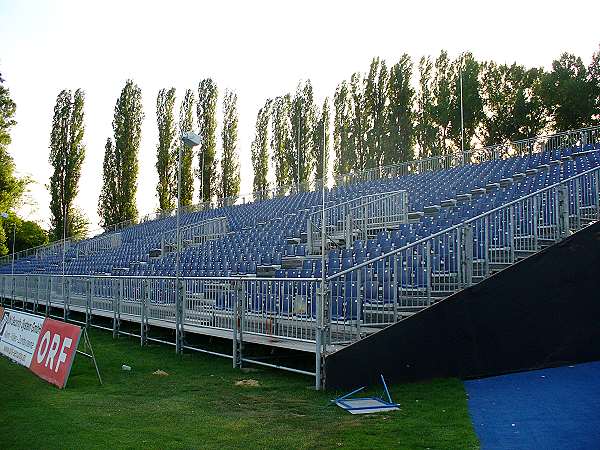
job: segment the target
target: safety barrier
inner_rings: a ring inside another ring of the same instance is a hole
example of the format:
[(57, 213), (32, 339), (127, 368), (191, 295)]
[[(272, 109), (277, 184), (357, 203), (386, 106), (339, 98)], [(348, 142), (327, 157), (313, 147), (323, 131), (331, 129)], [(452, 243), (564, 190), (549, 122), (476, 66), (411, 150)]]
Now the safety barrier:
[[(140, 342), (155, 341), (176, 345), (178, 349), (204, 350), (188, 345), (184, 339), (184, 333), (205, 334), (230, 339), (234, 342), (232, 355), (220, 354), (232, 358), (236, 367), (247, 361), (242, 352), (242, 342), (250, 342), (293, 349), (313, 353), (315, 349), (316, 319), (319, 309), (320, 296), (316, 295), (321, 281), (311, 278), (251, 278), (237, 277), (205, 278), (80, 276), (26, 275), (0, 275), (0, 297), (14, 308), (16, 303), (20, 303), (23, 309), (35, 312), (45, 311), (49, 316), (58, 309), (63, 320), (73, 320), (75, 311), (85, 318), (79, 323), (110, 329), (115, 335), (124, 334), (140, 338)], [(150, 326), (173, 329), (177, 332), (175, 342), (168, 342), (150, 335)], [(123, 331), (121, 327), (122, 322), (139, 323), (139, 332)], [(94, 318), (100, 317), (112, 321), (112, 328), (95, 324)], [(284, 369), (315, 376), (313, 372), (277, 366)]]

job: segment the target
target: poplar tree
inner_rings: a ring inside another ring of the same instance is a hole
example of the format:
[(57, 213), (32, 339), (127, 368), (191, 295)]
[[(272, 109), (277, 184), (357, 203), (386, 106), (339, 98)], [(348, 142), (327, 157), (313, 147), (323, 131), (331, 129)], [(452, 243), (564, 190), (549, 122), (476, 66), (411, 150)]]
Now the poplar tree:
[(389, 105), (387, 109), (387, 119), (386, 124), (388, 128), (386, 135), (387, 143), (384, 147), (383, 164), (393, 164), (414, 159), (414, 151), (415, 133), (414, 122), (415, 116), (413, 108), (415, 93), (411, 83), (413, 65), (409, 54), (403, 54), (398, 62), (390, 70), (388, 90)]
[(268, 130), (272, 100), (268, 99), (265, 104), (258, 112), (255, 127), (255, 137), (251, 146), (251, 155), (254, 174), (253, 183), (253, 189), (256, 198), (263, 199), (265, 194), (269, 187), (268, 180), (268, 175), (269, 157), (268, 153), (269, 145), (269, 140)]
[(52, 240), (59, 240), (63, 238), (63, 232), (68, 237), (82, 234), (86, 220), (81, 221), (81, 212), (75, 209), (73, 203), (78, 193), (82, 166), (85, 156), (85, 147), (83, 143), (84, 131), (84, 92), (78, 88), (73, 95), (70, 90), (63, 90), (58, 94), (54, 110), (50, 142), (50, 152), (49, 161), (53, 168), (53, 173), (50, 179), (49, 188), (51, 198), (50, 203), (51, 222), (50, 235)]
[(289, 156), (292, 150), (291, 133), (291, 128), (289, 118), (289, 113), (291, 102), (289, 93), (284, 96), (276, 97), (273, 102), (271, 110), (271, 122), (272, 126), (271, 141), (271, 150), (275, 163), (275, 171), (277, 188), (282, 189), (289, 186), (292, 180), (290, 177), (290, 163)]
[[(193, 149), (184, 145), (181, 139), (183, 133), (195, 130), (194, 117), (193, 111), (195, 102), (195, 96), (193, 90), (187, 89), (181, 103), (179, 111), (179, 134), (178, 145), (182, 147), (182, 155), (181, 192), (181, 206), (192, 206), (194, 189), (193, 182), (193, 171), (192, 167), (193, 159)], [(175, 184), (175, 194), (177, 191), (176, 182)]]
[(381, 165), (384, 151), (383, 147), (387, 128), (386, 124), (387, 120), (388, 73), (385, 61), (377, 57), (372, 60), (367, 78), (365, 83), (364, 102), (364, 109), (366, 133), (366, 149), (365, 168), (373, 168)]
[(446, 51), (442, 50), (435, 62), (435, 74), (433, 78), (433, 93), (435, 101), (435, 106), (433, 107), (434, 119), (437, 129), (437, 143), (433, 155), (439, 155), (449, 153), (450, 151), (448, 140), (452, 137), (452, 120), (455, 116), (455, 102), (453, 98), (454, 92), (452, 66)]
[(102, 221), (102, 225), (105, 229), (110, 225), (119, 223), (119, 180), (116, 178), (120, 175), (117, 166), (117, 160), (113, 143), (111, 139), (107, 138), (104, 155), (103, 166), (103, 183), (99, 200), (98, 214), (100, 215)]
[(315, 162), (315, 179), (317, 182), (321, 180), (326, 181), (328, 169), (329, 149), (329, 131), (330, 111), (328, 98), (325, 98), (318, 119), (315, 124), (313, 132), (313, 144), (314, 154), (313, 159)]
[(173, 112), (175, 101), (175, 88), (168, 89), (161, 89), (157, 95), (156, 106), (156, 111), (158, 131), (157, 158), (156, 167), (158, 174), (157, 194), (159, 202), (159, 211), (166, 211), (172, 210), (174, 206), (174, 200), (177, 190), (177, 150), (176, 131)]
[(198, 90), (197, 116), (199, 131), (199, 135), (201, 139), (199, 151), (199, 169), (201, 189), (200, 202), (210, 201), (217, 193), (218, 184), (216, 178), (217, 174), (216, 155), (216, 130), (217, 126), (216, 115), (216, 108), (218, 96), (218, 91), (215, 83), (212, 79), (208, 78), (203, 80), (199, 83)]
[[(140, 88), (131, 80), (127, 81), (115, 106), (113, 123), (114, 143), (106, 144), (105, 151), (104, 184), (102, 190), (99, 205), (99, 213), (104, 227), (130, 220), (135, 221), (137, 217), (136, 197), (137, 189), (138, 163), (138, 154), (141, 137), (141, 126), (144, 116), (142, 106), (142, 96)], [(110, 186), (111, 182), (105, 178), (107, 174), (113, 175), (115, 179), (115, 198), (111, 198)], [(105, 166), (112, 163), (112, 167)]]
[(337, 86), (334, 98), (334, 138), (333, 142), (335, 158), (334, 173), (339, 175), (349, 173), (353, 168), (356, 162), (356, 156), (353, 132), (353, 101), (347, 81), (344, 81)]
[(291, 138), (291, 150), (288, 156), (290, 172), (290, 178), (295, 184), (307, 182), (310, 178), (314, 165), (313, 157), (314, 153), (313, 145), (314, 145), (313, 133), (316, 117), (316, 111), (314, 102), (313, 89), (309, 79), (304, 83), (300, 82), (297, 87), (296, 93), (291, 103), (290, 112)]
[(221, 166), (222, 170), (221, 181), (221, 196), (225, 199), (239, 196), (240, 176), (239, 158), (237, 149), (238, 129), (237, 93), (229, 90), (225, 90), (223, 102), (223, 116), (222, 141), (222, 157)]
[(419, 71), (419, 91), (417, 95), (417, 111), (416, 116), (417, 120), (416, 129), (416, 138), (419, 148), (419, 156), (420, 158), (433, 156), (436, 152), (437, 136), (437, 130), (435, 122), (435, 109), (433, 87), (433, 63), (430, 56), (420, 58), (418, 69)]
[(366, 135), (368, 126), (367, 121), (365, 94), (365, 83), (361, 74), (357, 72), (352, 75), (350, 82), (350, 88), (352, 100), (352, 130), (353, 144), (351, 148), (355, 156), (351, 157), (354, 162), (353, 166), (355, 171), (363, 171), (367, 165), (368, 153)]

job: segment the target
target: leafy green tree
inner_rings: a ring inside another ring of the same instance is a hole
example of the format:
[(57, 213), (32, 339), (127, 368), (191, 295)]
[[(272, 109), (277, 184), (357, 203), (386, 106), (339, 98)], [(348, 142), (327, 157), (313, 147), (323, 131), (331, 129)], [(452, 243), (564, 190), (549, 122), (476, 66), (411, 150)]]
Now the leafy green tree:
[[(0, 226), (0, 256), (3, 256), (9, 253), (9, 250), (7, 246), (7, 240), (5, 231), (3, 226)], [(0, 222), (4, 222), (2, 221), (5, 220), (0, 218)]]
[(464, 150), (471, 148), (471, 142), (476, 136), (476, 132), (484, 117), (483, 104), (479, 79), (480, 69), (480, 64), (469, 51), (457, 59), (452, 65), (452, 71), (454, 90), (452, 97), (451, 112), (452, 110), (451, 120), (452, 126), (450, 134), (451, 139), (456, 149), (461, 149), (462, 145), (461, 126), (461, 91), (460, 80), (462, 71), (462, 91), (464, 142)]
[(386, 139), (388, 113), (387, 109), (388, 99), (388, 91), (389, 75), (385, 61), (377, 57), (372, 60), (366, 81), (364, 97), (365, 101), (364, 114), (365, 112), (366, 138), (367, 143), (366, 152), (366, 168), (373, 168), (382, 165), (384, 150), (384, 142)]
[(263, 107), (259, 111), (257, 115), (255, 130), (255, 137), (251, 146), (251, 156), (254, 174), (253, 183), (253, 189), (256, 197), (263, 200), (265, 193), (269, 188), (268, 177), (269, 155), (268, 156), (269, 144), (269, 138), (268, 131), (272, 100), (268, 99)]
[(330, 110), (328, 97), (324, 99), (323, 105), (320, 111), (319, 117), (315, 124), (313, 132), (313, 146), (314, 154), (313, 159), (315, 162), (315, 179), (318, 181), (323, 179), (326, 183), (328, 169), (329, 149), (329, 134)]
[[(8, 218), (2, 219), (2, 232), (6, 237), (6, 246), (7, 252), (12, 253), (13, 245), (13, 233), (15, 237), (14, 246), (15, 253), (27, 249), (48, 244), (48, 233), (40, 227), (37, 223), (30, 221), (26, 221), (20, 218), (15, 213), (10, 213)], [(0, 248), (0, 253), (3, 251)]]
[(289, 156), (292, 152), (292, 143), (291, 128), (289, 119), (291, 104), (290, 94), (283, 96), (279, 96), (274, 99), (271, 110), (271, 122), (272, 126), (271, 141), (271, 150), (275, 163), (275, 168), (276, 184), (279, 190), (289, 186), (293, 180), (289, 177), (291, 173)]
[(211, 201), (212, 197), (218, 194), (216, 150), (216, 130), (217, 126), (216, 115), (216, 108), (218, 96), (218, 90), (215, 83), (212, 79), (208, 78), (201, 81), (198, 88), (197, 116), (200, 139), (201, 137), (200, 148), (199, 169), (201, 185), (201, 194), (200, 198), (201, 202)]
[(352, 75), (350, 82), (350, 88), (352, 100), (352, 126), (351, 131), (353, 138), (353, 144), (352, 148), (354, 152), (354, 171), (363, 171), (367, 166), (367, 161), (368, 155), (366, 134), (368, 129), (365, 92), (365, 81), (360, 73), (357, 72)]
[[(31, 181), (27, 178), (19, 178), (14, 175), (15, 167), (14, 161), (7, 148), (11, 141), (10, 130), (17, 123), (14, 119), (14, 115), (16, 111), (16, 105), (10, 96), (10, 90), (3, 85), (4, 80), (0, 78), (0, 212), (7, 211), (18, 206), (25, 191), (27, 184)], [(0, 240), (0, 245), (5, 241)]]
[(567, 53), (563, 53), (558, 60), (552, 62), (552, 71), (545, 75), (542, 87), (542, 96), (553, 120), (555, 129), (563, 131), (589, 126), (594, 123), (595, 101), (596, 103), (594, 84), (588, 76), (587, 70), (580, 57)]
[[(141, 126), (144, 116), (142, 106), (142, 97), (141, 90), (132, 80), (128, 80), (120, 95), (115, 107), (113, 123), (114, 144), (110, 140), (106, 143), (103, 173), (104, 182), (99, 203), (99, 213), (104, 227), (126, 221), (137, 219), (136, 195), (137, 191), (138, 161), (138, 154), (141, 137)], [(112, 176), (114, 181), (106, 178)]]
[(356, 155), (353, 132), (353, 101), (348, 82), (344, 81), (337, 86), (334, 98), (334, 107), (335, 111), (334, 118), (334, 138), (333, 142), (335, 158), (334, 171), (335, 174), (345, 174), (351, 171), (356, 162)]
[(300, 82), (297, 87), (296, 94), (291, 102), (291, 106), (289, 110), (290, 115), (291, 133), (291, 150), (288, 155), (290, 172), (290, 178), (294, 184), (303, 183), (307, 182), (310, 178), (314, 163), (312, 158), (314, 154), (313, 143), (314, 145), (313, 134), (316, 117), (316, 108), (314, 103), (313, 88), (309, 79), (304, 83)]
[(435, 102), (433, 88), (433, 63), (430, 57), (422, 57), (419, 62), (419, 92), (417, 95), (417, 110), (416, 117), (417, 121), (415, 129), (416, 133), (416, 138), (419, 148), (419, 157), (430, 157), (437, 153), (436, 149), (437, 139), (437, 129), (435, 119)]
[(398, 62), (390, 70), (388, 89), (389, 106), (387, 108), (387, 118), (386, 122), (388, 129), (386, 133), (387, 142), (384, 146), (383, 164), (387, 165), (412, 160), (414, 155), (415, 129), (414, 125), (415, 115), (413, 107), (415, 92), (411, 84), (413, 62), (408, 54), (403, 54)]
[(50, 236), (52, 240), (59, 240), (63, 238), (63, 234), (70, 238), (81, 231), (75, 228), (76, 223), (73, 219), (74, 200), (78, 194), (81, 169), (85, 156), (85, 146), (83, 142), (85, 128), (84, 121), (84, 92), (78, 88), (73, 95), (70, 90), (63, 90), (58, 94), (54, 110), (50, 143), (50, 153), (49, 160), (54, 170), (50, 179), (49, 188), (51, 198), (50, 205), (51, 219)]
[(166, 89), (162, 88), (158, 93), (156, 103), (156, 111), (158, 131), (157, 158), (156, 167), (158, 174), (157, 194), (159, 202), (159, 211), (167, 211), (173, 209), (174, 205), (174, 200), (177, 190), (177, 146), (175, 122), (173, 110), (175, 102), (175, 88)]
[(73, 234), (74, 235), (70, 236), (76, 240), (86, 239), (88, 237), (90, 224), (89, 220), (83, 212), (79, 207), (73, 207), (71, 211), (71, 216), (69, 219), (72, 224), (73, 228)]
[(225, 90), (223, 102), (223, 122), (222, 137), (223, 155), (221, 165), (222, 170), (221, 181), (221, 194), (223, 198), (237, 197), (239, 195), (240, 181), (240, 175), (239, 158), (237, 150), (238, 128), (237, 94), (229, 90)]
[(183, 145), (181, 138), (185, 132), (195, 130), (194, 117), (193, 113), (195, 101), (195, 96), (193, 90), (187, 89), (180, 106), (179, 117), (179, 133), (180, 137), (178, 145), (182, 146), (182, 164), (181, 187), (181, 206), (192, 206), (194, 189), (193, 182), (193, 171), (192, 167), (193, 159), (193, 149)]
[(540, 88), (543, 77), (543, 69), (534, 68), (528, 69), (521, 65), (514, 63), (512, 65), (500, 64), (491, 61), (483, 64), (481, 74), (482, 82), (481, 86), (486, 113), (483, 117), (483, 141), (488, 145), (522, 139), (539, 134), (544, 128), (548, 119), (541, 95)]
[(114, 146), (111, 139), (107, 138), (105, 149), (103, 165), (103, 183), (99, 201), (98, 213), (101, 218), (103, 227), (105, 228), (111, 225), (118, 223), (118, 214), (119, 192), (117, 176), (118, 176), (117, 161)]

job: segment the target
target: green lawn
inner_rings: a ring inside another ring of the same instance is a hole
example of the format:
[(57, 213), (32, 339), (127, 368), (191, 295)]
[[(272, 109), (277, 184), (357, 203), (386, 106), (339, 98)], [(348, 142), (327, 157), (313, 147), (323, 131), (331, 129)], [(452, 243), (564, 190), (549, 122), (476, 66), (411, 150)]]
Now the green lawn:
[[(139, 347), (139, 342), (125, 337), (114, 341), (108, 332), (91, 331), (91, 337), (104, 381), (103, 387), (98, 385), (91, 361), (78, 355), (66, 389), (60, 390), (39, 379), (26, 369), (0, 357), (0, 447), (8, 449), (21, 448), (220, 448), (282, 448), (356, 448), (459, 449), (478, 448), (478, 443), (469, 419), (464, 388), (459, 380), (451, 379), (391, 386), (393, 399), (401, 404), (401, 411), (361, 416), (353, 416), (328, 403), (336, 394), (313, 391), (311, 378), (273, 370), (246, 373), (233, 369), (229, 360), (197, 354), (176, 355), (170, 346)], [(233, 384), (248, 377), (259, 381), (260, 387), (240, 387)], [(168, 372), (170, 376), (160, 377), (151, 374), (158, 368)], [(120, 370), (123, 362), (134, 367), (130, 373)]]

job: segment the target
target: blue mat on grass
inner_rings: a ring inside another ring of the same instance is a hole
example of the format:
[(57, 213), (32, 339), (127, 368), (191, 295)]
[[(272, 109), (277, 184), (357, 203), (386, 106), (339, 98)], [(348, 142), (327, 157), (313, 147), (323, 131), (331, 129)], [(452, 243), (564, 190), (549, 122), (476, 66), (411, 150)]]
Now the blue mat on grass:
[(468, 381), (464, 383), (468, 394), (468, 408), (482, 449), (542, 449), (554, 450), (583, 449), (600, 450), (600, 362), (595, 362), (549, 369), (545, 369)]

